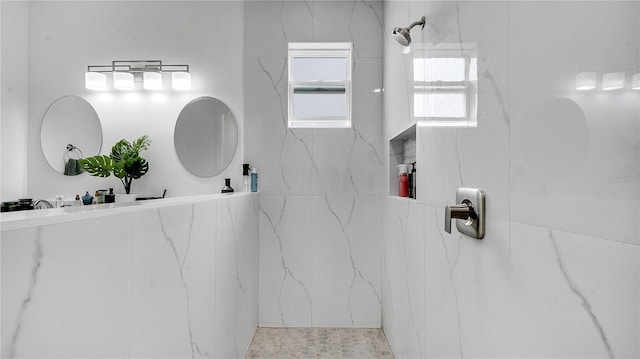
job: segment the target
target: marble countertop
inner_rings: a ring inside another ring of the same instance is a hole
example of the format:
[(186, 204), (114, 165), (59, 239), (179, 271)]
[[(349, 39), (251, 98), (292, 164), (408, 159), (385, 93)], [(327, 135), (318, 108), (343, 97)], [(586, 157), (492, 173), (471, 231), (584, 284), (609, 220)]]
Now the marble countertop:
[(143, 210), (201, 202), (211, 200), (241, 196), (254, 195), (258, 193), (237, 192), (232, 194), (212, 194), (193, 196), (178, 197), (122, 203), (115, 203), (80, 206), (70, 206), (61, 208), (43, 209), (0, 213), (0, 230), (2, 231), (70, 221), (127, 213)]

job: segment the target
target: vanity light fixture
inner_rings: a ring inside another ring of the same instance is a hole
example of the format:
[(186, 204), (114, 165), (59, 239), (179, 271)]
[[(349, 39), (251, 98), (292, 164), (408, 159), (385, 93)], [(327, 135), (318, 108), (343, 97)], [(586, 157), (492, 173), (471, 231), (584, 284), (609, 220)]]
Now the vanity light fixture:
[(113, 85), (115, 89), (122, 90), (134, 90), (134, 76), (132, 73), (126, 72), (117, 71), (113, 73)]
[(164, 65), (161, 60), (137, 60), (125, 61), (117, 60), (112, 62), (111, 65), (89, 65), (85, 74), (85, 88), (95, 90), (105, 90), (107, 87), (107, 72), (112, 74), (114, 89), (123, 90), (134, 90), (136, 82), (142, 82), (145, 90), (162, 90), (162, 72), (172, 73), (172, 88), (178, 90), (189, 90), (191, 87), (191, 76), (189, 70), (189, 65)]
[(625, 72), (617, 72), (611, 73), (603, 74), (602, 81), (602, 90), (610, 90), (623, 89), (625, 82)]
[(191, 76), (189, 72), (179, 71), (172, 73), (172, 88), (178, 90), (187, 90), (191, 88)]
[(631, 88), (635, 90), (640, 90), (640, 73), (639, 73), (632, 75), (632, 84)]
[(591, 90), (595, 89), (596, 85), (596, 79), (597, 75), (596, 72), (592, 72), (588, 71), (589, 72), (581, 72), (576, 75), (576, 90), (584, 91), (587, 90)]
[(149, 90), (162, 90), (162, 73), (155, 71), (147, 71), (143, 73), (143, 85), (144, 89)]

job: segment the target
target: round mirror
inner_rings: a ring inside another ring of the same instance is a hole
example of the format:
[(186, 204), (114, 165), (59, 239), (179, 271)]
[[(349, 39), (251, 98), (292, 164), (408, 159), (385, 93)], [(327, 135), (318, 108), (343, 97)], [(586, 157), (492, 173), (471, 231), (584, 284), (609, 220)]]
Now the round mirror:
[(62, 174), (69, 175), (77, 175), (82, 173), (78, 160), (82, 158), (99, 154), (102, 142), (102, 130), (99, 118), (93, 107), (85, 100), (76, 96), (64, 96), (56, 101), (49, 107), (44, 116), (41, 127), (41, 145), (44, 156), (53, 169)]
[(174, 132), (174, 143), (178, 157), (184, 168), (195, 176), (207, 178), (212, 177), (220, 173), (229, 165), (235, 153), (238, 139), (237, 126), (233, 115), (224, 102), (211, 97), (198, 97), (185, 106), (179, 115)]

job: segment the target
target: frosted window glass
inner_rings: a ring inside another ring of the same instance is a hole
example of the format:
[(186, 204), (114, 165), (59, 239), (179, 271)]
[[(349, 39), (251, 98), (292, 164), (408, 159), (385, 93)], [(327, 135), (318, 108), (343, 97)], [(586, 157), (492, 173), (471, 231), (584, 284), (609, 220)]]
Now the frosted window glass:
[(415, 58), (414, 61), (414, 81), (419, 82), (424, 82), (425, 80), (425, 59), (423, 58)]
[(414, 116), (419, 117), (457, 118), (462, 118), (466, 117), (466, 100), (464, 94), (454, 93), (432, 93), (424, 94), (416, 93), (414, 96)]
[(328, 93), (294, 93), (293, 98), (293, 108), (294, 118), (316, 117), (346, 117), (346, 96), (344, 92), (332, 93)]
[(415, 79), (415, 81), (425, 81), (429, 82), (438, 81), (445, 81), (449, 82), (460, 81), (465, 81), (465, 58), (428, 58), (426, 59), (415, 59), (420, 61), (419, 67), (414, 67), (414, 79), (418, 73), (423, 78), (419, 79)]
[(328, 58), (294, 57), (292, 60), (292, 78), (289, 80), (298, 81), (325, 81), (346, 80), (347, 75), (346, 71), (347, 67), (347, 58)]

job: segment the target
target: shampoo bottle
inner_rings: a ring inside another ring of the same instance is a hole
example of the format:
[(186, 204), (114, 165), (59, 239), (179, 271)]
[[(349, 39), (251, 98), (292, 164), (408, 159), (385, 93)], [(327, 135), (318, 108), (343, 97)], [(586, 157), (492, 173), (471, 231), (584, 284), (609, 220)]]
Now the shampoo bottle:
[(258, 192), (258, 176), (257, 169), (255, 168), (253, 168), (250, 175), (251, 179), (251, 192)]
[(413, 170), (409, 171), (408, 172), (408, 193), (409, 193), (408, 197), (410, 198), (414, 198), (413, 191), (414, 186)]
[(231, 179), (229, 178), (225, 178), (225, 185), (222, 189), (221, 191), (223, 194), (228, 193), (233, 193), (234, 191), (230, 184)]
[(249, 192), (250, 190), (250, 183), (249, 170), (250, 172), (249, 164), (243, 164), (243, 174), (242, 172), (243, 178), (243, 183), (242, 192)]
[(408, 184), (408, 179), (407, 168), (406, 164), (400, 164), (399, 166), (398, 164), (399, 172), (399, 196), (402, 197), (408, 197), (408, 189), (409, 191)]
[(416, 166), (416, 162), (413, 162), (412, 165), (412, 172), (411, 170), (412, 178), (412, 187), (411, 191), (412, 195), (412, 198), (416, 199), (417, 197), (417, 179)]

